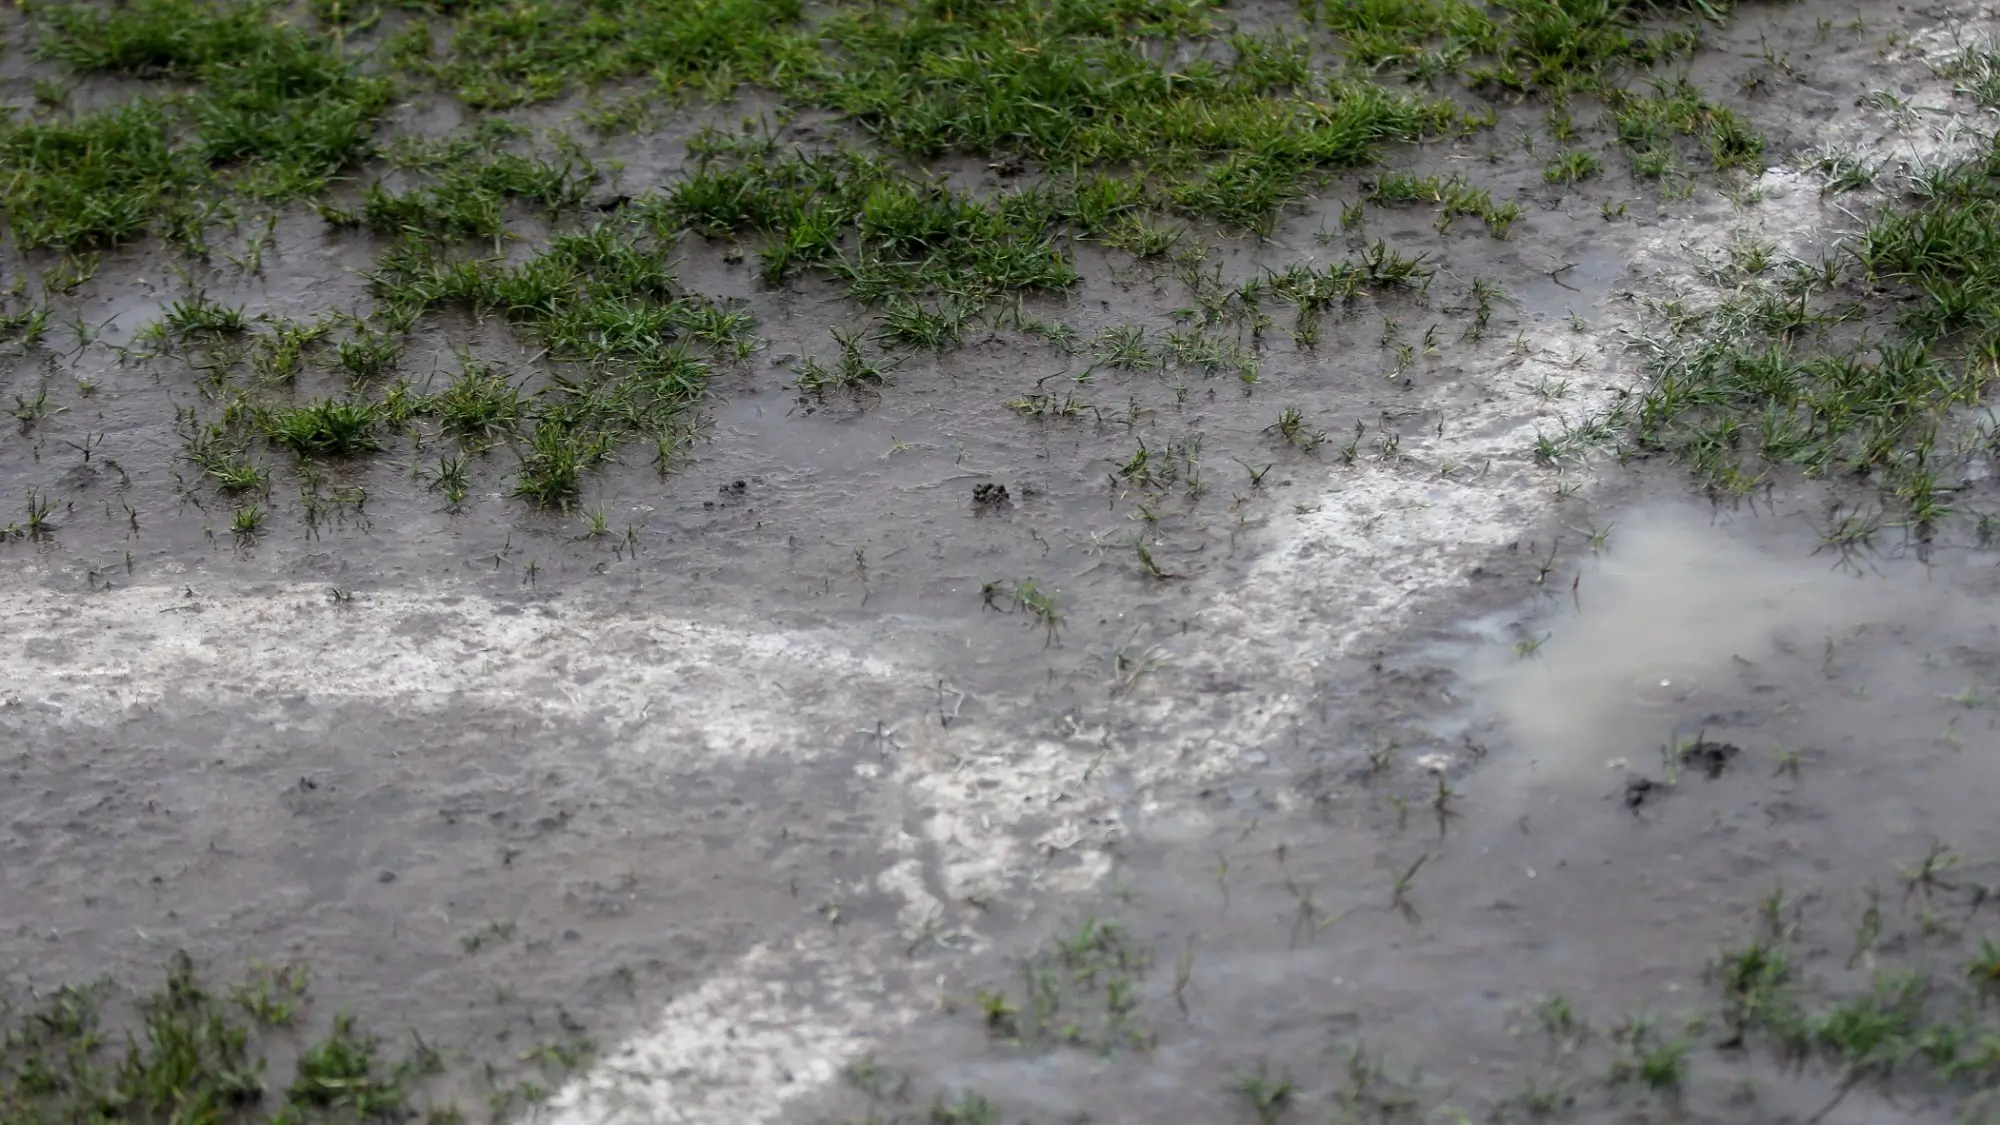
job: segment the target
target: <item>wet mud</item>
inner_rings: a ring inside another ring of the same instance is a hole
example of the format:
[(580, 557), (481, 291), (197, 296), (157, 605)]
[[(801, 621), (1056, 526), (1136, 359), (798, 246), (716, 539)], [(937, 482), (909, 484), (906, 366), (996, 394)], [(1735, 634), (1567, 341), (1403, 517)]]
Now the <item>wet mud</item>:
[[(931, 1079), (932, 1089), (1004, 1091), (1006, 1106), (1047, 1116), (1136, 1121), (1157, 1114), (1246, 1115), (1240, 1079), (1263, 1068), (1292, 1077), (1301, 1115), (1366, 1109), (1374, 1098), (1483, 1115), (1519, 1112), (1525, 1090), (1563, 1091), (1566, 1119), (1810, 1120), (1843, 1086), (1838, 1068), (1792, 1070), (1736, 1043), (1713, 1016), (1717, 955), (1778, 924), (1798, 946), (1805, 979), (1832, 995), (1859, 993), (1884, 965), (1959, 965), (1990, 927), (1978, 890), (1993, 878), (1990, 680), (2000, 655), (1991, 558), (1827, 560), (1814, 554), (1808, 512), (1750, 514), (1669, 502), (1622, 509), (1607, 547), (1574, 563), (1580, 582), (1532, 603), (1426, 630), (1387, 660), (1352, 665), (1325, 705), (1337, 717), (1262, 743), (1262, 767), (1228, 788), (1186, 792), (1169, 817), (1132, 809), (1133, 833), (1108, 881), (1117, 891), (1044, 922), (1046, 939), (1060, 944), (1084, 918), (1124, 923), (1155, 959), (1135, 980), (1147, 1051), (1040, 1046), (997, 1031), (969, 999), (885, 1052), (878, 1063)], [(1649, 1018), (1677, 1033), (1694, 1017), (1688, 1096), (1668, 1105), (1612, 1083), (1618, 1023)], [(1959, 1120), (1970, 1092), (1917, 1089), (1895, 1098), (1854, 1092), (1822, 1120)], [(1556, 996), (1597, 1031), (1589, 1043), (1555, 1043), (1537, 1012)], [(1940, 847), (1960, 858), (1951, 894), (1910, 881)], [(959, 994), (1014, 987), (1018, 965), (998, 957)], [(1872, 903), (1886, 920), (1864, 947), (1857, 934)], [(899, 1104), (848, 1090), (846, 1108)], [(1531, 634), (1543, 643), (1521, 656), (1515, 637)]]

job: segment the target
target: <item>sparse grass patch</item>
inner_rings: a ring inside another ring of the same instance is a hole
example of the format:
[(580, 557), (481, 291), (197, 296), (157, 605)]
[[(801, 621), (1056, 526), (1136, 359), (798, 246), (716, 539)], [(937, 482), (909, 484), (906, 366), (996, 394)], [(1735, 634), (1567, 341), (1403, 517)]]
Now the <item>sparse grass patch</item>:
[(1219, 297), (1222, 304), (1238, 314), (1260, 309), (1265, 297), (1275, 297), (1295, 307), (1296, 314), (1292, 336), (1301, 347), (1311, 347), (1316, 342), (1322, 317), (1331, 310), (1348, 308), (1364, 298), (1399, 292), (1426, 294), (1437, 270), (1425, 253), (1407, 257), (1380, 239), (1349, 259), (1321, 266), (1299, 262), (1282, 270), (1272, 270)]
[(950, 298), (928, 306), (923, 303), (905, 298), (897, 298), (888, 302), (882, 318), (884, 338), (912, 346), (938, 350), (954, 349), (961, 343), (968, 319), (966, 307)]
[(596, 168), (567, 158), (557, 164), (544, 159), (504, 153), (486, 160), (455, 152), (435, 159), (430, 183), (397, 194), (377, 182), (368, 186), (360, 212), (352, 214), (329, 209), (324, 213), (335, 223), (358, 223), (379, 234), (445, 239), (464, 238), (498, 239), (506, 232), (505, 209), (510, 200), (531, 203), (553, 213), (578, 207), (600, 175)]
[(1587, 151), (1578, 149), (1566, 149), (1558, 152), (1544, 167), (1544, 178), (1547, 183), (1558, 185), (1572, 185), (1597, 174), (1601, 166), (1595, 155)]
[(1764, 154), (1764, 141), (1742, 116), (1713, 102), (1683, 75), (1669, 81), (1654, 81), (1650, 92), (1619, 90), (1609, 100), (1608, 117), (1621, 143), (1628, 149), (1634, 172), (1645, 179), (1659, 179), (1681, 165), (1682, 157), (1676, 142), (1691, 141), (1717, 170), (1756, 169)]
[(231, 459), (231, 460), (204, 465), (204, 469), (220, 491), (227, 493), (236, 492), (266, 492), (269, 487), (269, 471), (251, 463), (246, 459)]
[(1495, 238), (1505, 238), (1513, 223), (1525, 213), (1518, 203), (1495, 204), (1489, 191), (1471, 186), (1461, 175), (1444, 178), (1403, 173), (1388, 173), (1379, 178), (1369, 190), (1368, 200), (1387, 204), (1426, 203), (1436, 205), (1439, 211), (1438, 225), (1441, 234), (1447, 230), (1455, 217), (1465, 216), (1481, 219)]
[(306, 998), (303, 972), (292, 968), (258, 975), (225, 998), (203, 984), (186, 954), (174, 955), (163, 987), (133, 1004), (135, 1024), (127, 1036), (114, 1033), (123, 1013), (105, 1014), (114, 992), (109, 984), (56, 989), (27, 1010), (8, 1013), (10, 1026), (0, 1040), (0, 1119), (32, 1125), (74, 1121), (201, 1121), (313, 1125), (317, 1123), (409, 1120), (419, 1111), (411, 1104), (418, 1084), (438, 1067), (436, 1055), (422, 1046), (401, 1060), (386, 1059), (379, 1041), (360, 1030), (350, 1015), (336, 1017), (329, 1033), (308, 1042), (298, 1054), (294, 1074), (280, 1092), (268, 1088), (262, 1036), (293, 1025)]
[(273, 385), (281, 386), (291, 384), (304, 368), (313, 351), (331, 331), (331, 325), (323, 321), (312, 324), (279, 321), (273, 325), (270, 333), (257, 339), (249, 357), (252, 370), (259, 378)]
[(1790, 1027), (1798, 1017), (1790, 952), (1780, 945), (1759, 938), (1738, 949), (1725, 950), (1710, 966), (1710, 977), (1721, 985), (1724, 1000), (1723, 1019), (1729, 1045), (1740, 1046), (1751, 1029), (1782, 1023)]
[(1230, 1088), (1247, 1102), (1260, 1125), (1275, 1125), (1293, 1105), (1297, 1088), (1289, 1075), (1273, 1072), (1267, 1062), (1260, 1062), (1254, 1069), (1240, 1072), (1231, 1079)]
[(449, 507), (454, 510), (466, 499), (470, 491), (470, 462), (464, 453), (439, 458), (435, 468), (429, 472), (429, 486), (443, 495)]
[(1879, 167), (1850, 150), (1826, 144), (1808, 154), (1803, 167), (1823, 177), (1825, 192), (1847, 192), (1873, 187), (1880, 172)]
[(981, 590), (985, 607), (1005, 612), (1017, 610), (1025, 614), (1045, 632), (1045, 644), (1053, 644), (1058, 640), (1065, 618), (1057, 595), (1034, 579), (1026, 578), (1010, 583), (995, 581), (985, 583)]
[(1627, 424), (1640, 449), (1675, 452), (1714, 486), (1739, 492), (1766, 478), (1758, 460), (1793, 466), (1810, 476), (1866, 475), (1901, 509), (1907, 529), (1926, 537), (1951, 513), (1951, 468), (1981, 441), (1953, 416), (1985, 402), (2000, 352), (2000, 192), (2000, 144), (1910, 183), (1836, 259), (1773, 264), (1765, 250), (1738, 248), (1716, 277), (1731, 293), (1707, 310), (1662, 303), (1669, 330), (1644, 341), (1650, 377), (1639, 395), (1614, 409), (1612, 421)]
[(357, 380), (373, 379), (387, 373), (402, 356), (403, 343), (399, 336), (389, 332), (363, 325), (348, 338), (338, 342), (334, 349), (334, 358), (339, 367)]
[(560, 372), (528, 400), (497, 384), (491, 372), (469, 372), (428, 406), (461, 436), (515, 429), (533, 421), (532, 434), (521, 454), (516, 493), (544, 505), (566, 506), (579, 492), (583, 472), (613, 456), (621, 444), (637, 436), (671, 439), (705, 393), (711, 365), (701, 352), (744, 355), (758, 347), (749, 315), (683, 291), (674, 274), (668, 250), (631, 222), (606, 223), (557, 235), (545, 250), (517, 266), (454, 256), (431, 244), (407, 241), (385, 260), (375, 280), (379, 316), (410, 321), (428, 310), (453, 304), (502, 314), (543, 341)]
[[(1722, 988), (1725, 1047), (1760, 1046), (1795, 1068), (1818, 1063), (1839, 1078), (1832, 1098), (1812, 1119), (1822, 1119), (1860, 1085), (1876, 1085), (1886, 1092), (1918, 1081), (1950, 1092), (1987, 1087), (2000, 1075), (2000, 1026), (1983, 1000), (1989, 993), (1995, 948), (1990, 938), (1967, 950), (1965, 968), (1938, 975), (1934, 954), (1915, 966), (1875, 968), (1865, 987), (1823, 995), (1808, 992), (1808, 980), (1793, 968), (1793, 952), (1784, 942), (1782, 927), (1778, 937), (1763, 936), (1726, 951), (1711, 965), (1710, 979)], [(1871, 893), (1859, 924), (1850, 968), (1876, 955), (1884, 922), (1878, 896)], [(1939, 893), (1978, 903), (1986, 892), (1939, 882)], [(1931, 934), (1932, 907), (1927, 896), (1918, 915), (1919, 925)], [(1776, 912), (1767, 906), (1766, 929)]]
[(612, 451), (604, 434), (583, 434), (556, 418), (539, 422), (526, 445), (520, 450), (516, 481), (512, 494), (544, 507), (567, 509), (581, 494), (583, 472), (607, 459)]
[(49, 306), (45, 303), (14, 307), (0, 306), (0, 343), (19, 343), (24, 349), (34, 347), (42, 342), (47, 333), (50, 316)]
[(1064, 933), (1022, 963), (1021, 991), (1017, 994), (997, 986), (981, 990), (974, 1000), (991, 1035), (1028, 1046), (1079, 1046), (1107, 1053), (1120, 1049), (1150, 1047), (1153, 1037), (1138, 1015), (1138, 986), (1151, 962), (1151, 954), (1115, 923), (1086, 918), (1075, 930)]
[(289, 1028), (297, 1024), (301, 1006), (305, 1003), (311, 978), (310, 970), (301, 964), (287, 964), (276, 968), (261, 968), (254, 970), (243, 983), (231, 989), (229, 995), (230, 1000), (252, 1018), (259, 1027), (270, 1029)]
[[(1552, 137), (1565, 145), (1575, 136), (1575, 123), (1567, 111), (1571, 94), (1588, 94), (1605, 104), (1620, 141), (1630, 149), (1638, 173), (1655, 179), (1677, 165), (1676, 138), (1692, 138), (1718, 170), (1750, 166), (1762, 155), (1763, 144), (1740, 116), (1713, 103), (1683, 75), (1655, 79), (1652, 74), (1684, 61), (1699, 44), (1704, 23), (1721, 18), (1731, 6), (1723, 0), (1675, 0), (1574, 3), (1563, 0), (1505, 0), (1487, 5), (1467, 0), (1419, 0), (1357, 3), (1344, 0), (1306, 0), (1306, 13), (1340, 35), (1350, 56), (1367, 67), (1393, 67), (1426, 84), (1460, 73), (1476, 86), (1503, 96), (1545, 95), (1553, 105), (1548, 115)], [(1550, 165), (1550, 183), (1572, 183), (1580, 178), (1573, 162), (1556, 175), (1558, 165)]]
[(1688, 1055), (1696, 1044), (1691, 1034), (1671, 1035), (1661, 1031), (1655, 1019), (1643, 1013), (1632, 1017), (1609, 1034), (1622, 1049), (1613, 1060), (1608, 1078), (1613, 1086), (1636, 1086), (1670, 1105), (1678, 1106), (1685, 1090), (1689, 1068)]
[(204, 294), (198, 293), (189, 299), (176, 300), (167, 310), (163, 323), (168, 332), (177, 336), (216, 335), (234, 335), (248, 331), (249, 323), (241, 306), (226, 306), (208, 300)]
[[(429, 419), (466, 449), (519, 440), (513, 494), (545, 506), (567, 507), (580, 492), (585, 474), (634, 438), (653, 437), (661, 450), (679, 449), (692, 428), (689, 415), (705, 394), (712, 356), (743, 357), (761, 347), (748, 312), (684, 292), (673, 274), (668, 244), (653, 240), (637, 217), (557, 234), (543, 251), (517, 264), (465, 256), (459, 247), (425, 237), (404, 237), (384, 256), (373, 282), (379, 300), (374, 314), (328, 348), (331, 319), (308, 325), (281, 321), (241, 345), (217, 347), (241, 314), (202, 302), (183, 302), (169, 318), (177, 337), (198, 344), (211, 389), (228, 399), (220, 423), (188, 428), (189, 457), (225, 491), (266, 491), (269, 477), (243, 455), (253, 437), (263, 437), (307, 459), (369, 454)], [(405, 331), (431, 310), (449, 306), (500, 313), (541, 340), (553, 372), (532, 388), (461, 351), (459, 372), (440, 388), (421, 392), (403, 378), (374, 393), (295, 404), (270, 393), (291, 382), (316, 358), (327, 359), (357, 382), (380, 379), (401, 363)], [(443, 459), (435, 484), (454, 507), (470, 494), (470, 460)], [(887, 365), (865, 355), (856, 336), (847, 349), (886, 373)], [(309, 490), (308, 522), (319, 514), (318, 491)]]
[(1008, 401), (1005, 405), (1025, 418), (1041, 420), (1078, 418), (1091, 410), (1091, 404), (1083, 399), (1073, 390), (1066, 392), (1059, 397), (1055, 392), (1043, 388), (1043, 383), (1037, 382), (1037, 389), (1013, 400)]
[(1273, 433), (1285, 443), (1308, 453), (1316, 452), (1329, 437), (1325, 431), (1311, 426), (1297, 407), (1287, 407), (1281, 413), (1277, 421), (1266, 431)]
[(1960, 42), (1958, 51), (1936, 66), (1938, 73), (1953, 80), (1956, 92), (1972, 97), (1978, 104), (1988, 107), (2000, 106), (2000, 41), (1989, 37), (1973, 42)]
[(840, 352), (839, 358), (830, 364), (812, 356), (802, 360), (795, 369), (798, 390), (824, 400), (829, 393), (857, 394), (877, 391), (889, 383), (892, 367), (869, 353), (865, 339), (859, 334), (835, 328), (831, 332)]

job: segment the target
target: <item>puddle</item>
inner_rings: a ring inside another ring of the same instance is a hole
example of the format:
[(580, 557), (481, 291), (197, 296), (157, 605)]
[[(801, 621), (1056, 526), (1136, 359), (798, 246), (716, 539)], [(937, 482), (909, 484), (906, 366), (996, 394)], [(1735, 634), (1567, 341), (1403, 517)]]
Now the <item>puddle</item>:
[[(1152, 941), (1157, 1047), (1143, 1057), (1098, 1059), (994, 1049), (975, 1015), (940, 1016), (885, 1053), (950, 1086), (1047, 1090), (1048, 1104), (1102, 1110), (1101, 1120), (1137, 1120), (1229, 1084), (1263, 1063), (1299, 1076), (1302, 1099), (1329, 1099), (1324, 1065), (1360, 1048), (1388, 1065), (1449, 1073), (1451, 1105), (1507, 1105), (1530, 1079), (1579, 1091), (1576, 1121), (1646, 1121), (1604, 1083), (1620, 1045), (1603, 1031), (1645, 1020), (1675, 1030), (1716, 1011), (1711, 963), (1777, 911), (1809, 1005), (1865, 991), (1875, 970), (1921, 969), (1940, 981), (1958, 980), (1983, 928), (1958, 924), (1999, 843), (1989, 811), (2000, 790), (1987, 748), (2000, 732), (2000, 618), (1990, 566), (1877, 559), (1858, 571), (1830, 568), (1805, 520), (1667, 505), (1623, 513), (1602, 556), (1581, 553), (1577, 596), (1523, 601), (1507, 616), (1476, 614), (1407, 663), (1408, 679), (1381, 678), (1330, 709), (1326, 733), (1355, 747), (1346, 759), (1299, 738), (1268, 742), (1255, 759), (1272, 772), (1311, 761), (1317, 776), (1203, 790), (1200, 815), (1159, 816), (1115, 871), (1118, 896), (1095, 907)], [(1764, 1047), (1719, 1049), (1715, 1021), (1690, 1034), (1687, 1120), (1807, 1120), (1835, 1098), (1841, 1076), (1828, 1068), (1779, 1069)], [(1914, 1091), (1896, 1107), (1857, 1089), (1824, 1121), (1952, 1121), (1953, 1091)], [(1964, 866), (1967, 882), (1891, 910), (1901, 879), (1928, 852)], [(1598, 1031), (1589, 1044), (1549, 1050), (1532, 1012), (1551, 995)], [(1415, 729), (1436, 742), (1368, 761), (1376, 731)], [(1882, 903), (1880, 950), (1855, 954), (1853, 934), (1877, 891)], [(1019, 963), (997, 961), (964, 989), (1001, 988), (1018, 979)], [(1547, 639), (1525, 660), (1514, 647), (1524, 634)], [(1457, 755), (1461, 733), (1484, 753)]]
[(1590, 316), (1605, 300), (1631, 267), (1630, 261), (1614, 247), (1590, 247), (1578, 249), (1561, 259), (1538, 265), (1549, 271), (1531, 279), (1523, 278), (1509, 290), (1523, 313), (1536, 317), (1568, 317), (1572, 312)]
[(1938, 599), (1914, 567), (1896, 567), (1898, 580), (1829, 568), (1823, 559), (1770, 553), (1739, 537), (1719, 532), (1705, 514), (1674, 508), (1622, 519), (1601, 562), (1584, 566), (1564, 615), (1531, 631), (1544, 640), (1526, 657), (1515, 646), (1486, 645), (1468, 675), (1518, 744), (1533, 754), (1536, 786), (1559, 785), (1585, 775), (1595, 785), (1607, 764), (1694, 733), (1710, 715), (1726, 715), (1733, 696), (1758, 690), (1761, 674), (1792, 665), (1870, 621), (1910, 621), (1935, 611)]

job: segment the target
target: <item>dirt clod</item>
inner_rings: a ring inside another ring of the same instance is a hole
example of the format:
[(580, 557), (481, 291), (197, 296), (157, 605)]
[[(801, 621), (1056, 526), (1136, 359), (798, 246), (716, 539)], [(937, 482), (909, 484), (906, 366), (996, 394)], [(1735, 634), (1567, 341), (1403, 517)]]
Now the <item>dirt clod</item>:
[(1683, 751), (1682, 762), (1690, 768), (1698, 770), (1707, 778), (1711, 780), (1720, 778), (1734, 758), (1740, 754), (1740, 748), (1733, 744), (1708, 740), (1702, 737)]

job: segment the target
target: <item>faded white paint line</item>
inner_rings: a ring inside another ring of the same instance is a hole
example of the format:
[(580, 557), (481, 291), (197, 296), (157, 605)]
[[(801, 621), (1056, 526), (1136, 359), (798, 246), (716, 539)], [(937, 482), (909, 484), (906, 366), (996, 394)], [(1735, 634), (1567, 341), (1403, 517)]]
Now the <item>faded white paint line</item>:
[[(977, 935), (938, 930), (946, 905), (926, 882), (927, 863), (954, 901), (1035, 883), (1047, 857), (1084, 839), (1077, 819), (1053, 811), (1059, 797), (1082, 792), (1085, 761), (1061, 742), (994, 740), (1005, 723), (954, 729), (895, 721), (933, 708), (930, 670), (870, 656), (837, 634), (632, 616), (628, 609), (518, 608), (464, 593), (385, 592), (332, 604), (322, 586), (187, 597), (181, 587), (125, 587), (84, 596), (16, 589), (0, 595), (0, 701), (31, 722), (71, 728), (105, 724), (184, 695), (256, 711), (293, 696), (326, 702), (363, 701), (417, 712), (478, 699), (572, 721), (609, 721), (620, 733), (607, 752), (667, 760), (671, 768), (848, 754), (876, 722), (889, 720), (888, 745), (855, 763), (878, 797), (882, 857), (874, 889), (899, 900), (900, 936), (871, 951), (846, 931), (811, 930), (761, 946), (666, 1007), (651, 1028), (620, 1047), (542, 1109), (552, 1122), (742, 1122), (768, 1119), (794, 1098), (826, 1082), (868, 1042), (914, 1015), (910, 997), (887, 998), (870, 974), (920, 933), (976, 946)], [(1097, 879), (1102, 858), (1062, 868), (1072, 886)], [(920, 836), (901, 827), (910, 809), (928, 809)], [(1029, 820), (1052, 825), (1031, 838), (1023, 830)], [(988, 709), (1006, 716), (1008, 700), (987, 700)]]
[(272, 593), (188, 598), (179, 589), (140, 586), (78, 597), (41, 591), (12, 591), (0, 600), (0, 633), (22, 658), (9, 662), (0, 689), (14, 702), (51, 710), (67, 721), (95, 723), (182, 690), (241, 700), (282, 696), (395, 700), (411, 705), (478, 697), (557, 714), (610, 718), (629, 725), (670, 714), (690, 730), (709, 732), (729, 757), (800, 750), (799, 741), (747, 729), (772, 720), (771, 708), (753, 708), (746, 691), (792, 680), (844, 676), (894, 683), (908, 674), (893, 664), (851, 651), (830, 634), (736, 629), (701, 622), (617, 617), (566, 610), (524, 611), (480, 598), (400, 592), (367, 595), (332, 605), (323, 587), (288, 587)]
[(545, 1125), (694, 1125), (698, 1123), (767, 1121), (785, 1104), (834, 1080), (843, 1064), (863, 1053), (870, 1041), (907, 1021), (915, 1012), (884, 994), (880, 984), (859, 974), (868, 957), (857, 950), (840, 948), (823, 933), (810, 932), (784, 945), (758, 946), (731, 968), (669, 1004), (652, 1032), (628, 1041), (529, 1117)]

